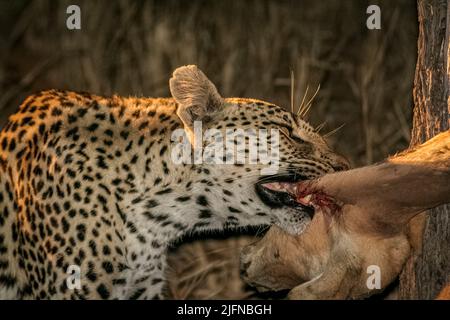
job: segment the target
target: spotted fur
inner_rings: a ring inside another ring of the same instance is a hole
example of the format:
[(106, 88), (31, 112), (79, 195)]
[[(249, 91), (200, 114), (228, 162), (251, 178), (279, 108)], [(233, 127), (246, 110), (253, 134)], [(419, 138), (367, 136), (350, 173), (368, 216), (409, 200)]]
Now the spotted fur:
[[(291, 208), (269, 208), (255, 194), (254, 185), (260, 178), (261, 165), (175, 165), (171, 159), (171, 132), (186, 125), (177, 112), (182, 107), (176, 97), (167, 99), (103, 97), (85, 93), (52, 90), (40, 92), (27, 98), (0, 133), (0, 298), (7, 299), (155, 299), (162, 298), (165, 281), (166, 248), (184, 234), (208, 230), (241, 227), (276, 223), (289, 231), (301, 221), (300, 215)], [(279, 128), (287, 133), (280, 138), (281, 170), (309, 178), (333, 171), (344, 163), (328, 147), (320, 136), (303, 120), (273, 104), (251, 99), (222, 99), (223, 107), (208, 116), (207, 126), (223, 131), (232, 128)], [(67, 271), (71, 265), (79, 266), (81, 271), (81, 289), (69, 289), (67, 285)]]

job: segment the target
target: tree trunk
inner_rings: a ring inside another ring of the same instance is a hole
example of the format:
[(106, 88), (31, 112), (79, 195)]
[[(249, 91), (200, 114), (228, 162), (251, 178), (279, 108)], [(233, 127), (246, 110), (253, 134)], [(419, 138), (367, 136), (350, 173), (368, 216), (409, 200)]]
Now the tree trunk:
[[(418, 0), (419, 33), (418, 46), (418, 59), (416, 69), (414, 88), (414, 114), (411, 146), (419, 144), (431, 138), (441, 132), (449, 129), (450, 102), (449, 98), (450, 88), (450, 65), (449, 61), (450, 49), (449, 45), (450, 29), (450, 4), (445, 0)], [(417, 248), (406, 264), (403, 272), (400, 277), (399, 299), (434, 299), (445, 285), (450, 282), (450, 206), (446, 205), (431, 210), (427, 216), (423, 215), (412, 223), (412, 229), (420, 230), (421, 246)]]

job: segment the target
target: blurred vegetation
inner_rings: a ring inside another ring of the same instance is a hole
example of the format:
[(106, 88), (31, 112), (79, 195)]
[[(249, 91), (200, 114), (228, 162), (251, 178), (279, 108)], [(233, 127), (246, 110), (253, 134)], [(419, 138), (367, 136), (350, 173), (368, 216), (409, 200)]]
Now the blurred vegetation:
[[(197, 64), (216, 85), (223, 96), (255, 97), (290, 109), (290, 69), (295, 73), (295, 105), (299, 105), (304, 96), (309, 99), (321, 84), (309, 115), (309, 121), (316, 126), (323, 123), (322, 134), (344, 126), (328, 138), (331, 144), (355, 165), (372, 163), (406, 147), (409, 142), (412, 102), (412, 84), (416, 58), (417, 20), (415, 0), (387, 0), (267, 1), (263, 0), (131, 1), (120, 0), (74, 1), (31, 0), (10, 1), (0, 0), (0, 127), (28, 94), (43, 89), (54, 88), (93, 92), (104, 95), (169, 96), (168, 80), (173, 70), (180, 65)], [(238, 298), (248, 296), (236, 273), (238, 248), (246, 240), (234, 239), (226, 241), (207, 241), (186, 245), (174, 253), (171, 259), (173, 278), (171, 296), (183, 298)], [(71, 4), (79, 4), (82, 12), (82, 30), (66, 29), (66, 7)], [(379, 4), (382, 14), (382, 30), (368, 30), (365, 25), (367, 17), (366, 9), (369, 4)], [(210, 254), (220, 249), (227, 255)]]

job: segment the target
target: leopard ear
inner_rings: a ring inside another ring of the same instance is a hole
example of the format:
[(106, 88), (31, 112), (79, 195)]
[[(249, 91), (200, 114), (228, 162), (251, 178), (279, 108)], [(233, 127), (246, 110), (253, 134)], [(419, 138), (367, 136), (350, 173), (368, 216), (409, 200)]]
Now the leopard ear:
[(205, 121), (213, 116), (217, 112), (223, 108), (223, 100), (213, 83), (209, 80), (203, 72), (194, 65), (188, 65), (176, 69), (173, 73), (172, 77), (169, 82), (170, 86), (170, 90), (173, 97), (178, 104), (177, 114), (182, 121), (185, 127), (188, 131), (192, 131), (194, 126), (194, 121)]

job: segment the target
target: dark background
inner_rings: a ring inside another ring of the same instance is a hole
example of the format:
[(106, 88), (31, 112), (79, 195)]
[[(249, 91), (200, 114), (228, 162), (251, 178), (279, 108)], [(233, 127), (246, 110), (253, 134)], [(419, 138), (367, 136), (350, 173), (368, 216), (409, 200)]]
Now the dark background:
[[(325, 134), (343, 125), (341, 129), (328, 138), (331, 145), (356, 165), (372, 163), (405, 148), (409, 144), (412, 109), (412, 87), (417, 51), (417, 16), (415, 0), (324, 0), (270, 1), (258, 0), (174, 1), (110, 1), (0, 0), (0, 128), (26, 96), (35, 91), (51, 88), (87, 91), (103, 95), (169, 96), (168, 81), (174, 68), (187, 64), (197, 64), (216, 85), (223, 97), (239, 96), (263, 99), (290, 109), (290, 69), (295, 73), (295, 105), (299, 106), (308, 87), (307, 102), (320, 84), (321, 88), (314, 100), (308, 119), (315, 126), (325, 123), (321, 132)], [(179, 298), (243, 298), (252, 294), (239, 280), (237, 265), (237, 251), (249, 238), (235, 237), (229, 240), (211, 240), (191, 243), (175, 250), (171, 257), (172, 275), (170, 295)], [(82, 30), (66, 29), (66, 7), (75, 3), (81, 7)], [(382, 20), (381, 30), (367, 30), (366, 25), (366, 8), (372, 4), (380, 5)]]

